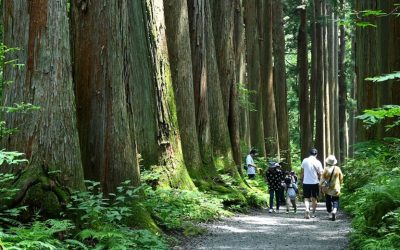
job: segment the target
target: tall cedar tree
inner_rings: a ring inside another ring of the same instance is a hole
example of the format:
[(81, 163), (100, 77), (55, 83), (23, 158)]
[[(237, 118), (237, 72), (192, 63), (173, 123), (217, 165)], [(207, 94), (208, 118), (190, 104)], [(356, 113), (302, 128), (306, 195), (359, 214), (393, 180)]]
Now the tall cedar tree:
[(128, 46), (129, 42), (128, 17), (128, 8), (127, 1), (109, 2), (104, 0), (85, 2), (73, 0), (71, 9), (73, 37), (74, 74), (78, 111), (78, 125), (83, 164), (85, 172), (85, 178), (92, 180), (100, 181), (104, 192), (114, 192), (123, 181), (129, 180), (135, 185), (139, 184), (139, 171), (136, 154), (135, 140), (132, 136), (133, 125), (129, 121), (128, 106), (133, 104), (126, 101), (131, 90), (130, 82), (132, 75), (130, 65), (126, 64), (132, 48)]
[(40, 107), (40, 111), (33, 111), (25, 114), (19, 113), (6, 113), (5, 118), (8, 127), (17, 128), (18, 132), (3, 139), (3, 147), (9, 150), (14, 150), (25, 153), (25, 157), (29, 162), (21, 168), (17, 167), (2, 169), (19, 175), (14, 185), (20, 190), (14, 201), (14, 205), (21, 202), (29, 204), (45, 212), (53, 211), (55, 216), (60, 208), (59, 202), (64, 202), (69, 189), (83, 189), (83, 174), (76, 121), (75, 101), (72, 80), (68, 22), (67, 11), (67, 0), (55, 1), (40, 1), (6, 0), (4, 4), (4, 39), (7, 46), (20, 49), (7, 57), (6, 61), (14, 59), (25, 67), (13, 67), (7, 64), (4, 70), (4, 78), (12, 83), (4, 86), (4, 106), (12, 106), (16, 103), (31, 103)]

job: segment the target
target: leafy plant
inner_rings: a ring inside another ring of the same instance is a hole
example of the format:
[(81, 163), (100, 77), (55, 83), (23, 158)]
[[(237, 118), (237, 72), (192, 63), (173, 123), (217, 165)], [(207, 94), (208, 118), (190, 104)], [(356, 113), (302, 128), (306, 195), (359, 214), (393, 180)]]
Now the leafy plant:
[(162, 188), (160, 187), (154, 190), (150, 187), (146, 187), (145, 190), (146, 199), (144, 202), (145, 206), (152, 212), (152, 214), (160, 224), (169, 229), (182, 229), (184, 224), (188, 222), (194, 222), (207, 221), (228, 213), (223, 208), (222, 201), (216, 198), (198, 191), (181, 190), (168, 188)]
[(400, 219), (400, 191), (400, 157), (398, 153), (400, 149), (400, 138), (385, 138), (384, 140), (378, 141), (371, 141), (357, 144), (355, 159), (351, 160), (344, 166), (345, 178), (345, 185), (341, 201), (346, 211), (350, 213), (353, 217), (352, 223), (354, 230), (351, 236), (351, 240), (350, 249), (397, 249), (399, 246), (400, 229), (399, 231)]
[(257, 92), (256, 91), (247, 89), (243, 83), (238, 83), (239, 102), (240, 107), (250, 111), (257, 111), (255, 107), (255, 103), (251, 102), (250, 99), (251, 96), (257, 94)]
[(78, 247), (86, 249), (83, 244), (73, 240), (63, 241), (63, 238), (68, 237), (70, 230), (74, 229), (74, 226), (72, 222), (68, 220), (48, 220), (44, 221), (36, 221), (30, 226), (28, 225), (16, 227), (12, 227), (6, 232), (0, 230), (0, 237), (5, 248), (15, 250), (30, 249), (34, 250), (39, 249), (65, 249), (78, 248)]

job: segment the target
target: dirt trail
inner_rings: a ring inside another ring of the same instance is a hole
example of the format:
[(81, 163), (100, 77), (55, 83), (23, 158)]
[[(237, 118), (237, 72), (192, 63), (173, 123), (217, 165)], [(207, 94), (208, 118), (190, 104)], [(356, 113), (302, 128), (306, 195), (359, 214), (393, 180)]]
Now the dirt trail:
[(336, 221), (329, 221), (323, 202), (319, 204), (316, 214), (316, 218), (304, 219), (304, 207), (302, 203), (299, 203), (299, 208), (296, 215), (291, 210), (289, 214), (285, 213), (286, 209), (282, 207), (280, 213), (268, 213), (268, 210), (262, 210), (254, 211), (247, 215), (241, 215), (204, 225), (208, 230), (208, 234), (185, 241), (182, 245), (173, 249), (279, 249), (317, 249), (321, 250), (328, 249), (348, 249), (348, 234), (350, 231), (350, 219), (339, 211)]

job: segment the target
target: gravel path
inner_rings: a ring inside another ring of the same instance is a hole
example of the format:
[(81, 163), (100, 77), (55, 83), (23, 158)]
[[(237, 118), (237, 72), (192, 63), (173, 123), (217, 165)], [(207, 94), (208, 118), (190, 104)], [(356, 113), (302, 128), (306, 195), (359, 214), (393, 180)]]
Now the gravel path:
[(279, 213), (273, 213), (269, 214), (267, 210), (260, 210), (254, 211), (247, 215), (240, 215), (212, 223), (203, 225), (209, 230), (206, 235), (188, 239), (179, 247), (173, 249), (262, 249), (317, 249), (321, 250), (330, 249), (347, 249), (348, 241), (348, 234), (350, 231), (350, 219), (344, 214), (339, 211), (336, 221), (329, 221), (323, 202), (319, 204), (316, 214), (316, 218), (304, 219), (304, 207), (302, 203), (298, 203), (299, 207), (296, 215), (291, 210), (288, 215), (284, 206)]

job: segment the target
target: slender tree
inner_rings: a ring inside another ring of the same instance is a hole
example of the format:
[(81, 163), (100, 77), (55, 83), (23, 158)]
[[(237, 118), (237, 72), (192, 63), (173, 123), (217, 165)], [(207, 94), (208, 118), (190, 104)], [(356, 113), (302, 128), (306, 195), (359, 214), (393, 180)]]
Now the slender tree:
[(289, 167), (291, 163), (289, 136), (288, 121), (286, 76), (285, 55), (285, 38), (283, 20), (283, 11), (282, 2), (277, 0), (273, 0), (273, 44), (274, 66), (274, 77), (275, 97), (279, 143), (281, 160), (283, 160)]
[(273, 39), (272, 34), (272, 1), (264, 1), (260, 2), (262, 6), (259, 7), (260, 15), (261, 19), (259, 27), (261, 36), (260, 43), (262, 57), (261, 58), (261, 74), (262, 86), (263, 104), (263, 120), (265, 141), (266, 158), (276, 158), (279, 154), (279, 145), (277, 128), (274, 90), (273, 81), (273, 59), (272, 52), (273, 54), (272, 43)]
[(308, 61), (307, 38), (307, 32), (306, 28), (307, 22), (307, 15), (305, 1), (301, 1), (302, 5), (298, 7), (300, 14), (300, 23), (298, 33), (298, 56), (297, 60), (299, 71), (299, 89), (300, 87), (299, 96), (300, 125), (301, 158), (304, 158), (308, 156), (309, 149), (311, 148), (312, 142), (311, 126), (310, 117), (310, 97), (309, 93), (308, 70)]
[(263, 128), (262, 105), (262, 97), (260, 63), (260, 47), (258, 27), (258, 13), (257, 9), (258, 5), (256, 1), (247, 1), (244, 3), (245, 13), (245, 35), (247, 51), (247, 71), (248, 75), (249, 89), (255, 93), (250, 96), (250, 102), (254, 104), (257, 110), (250, 111), (250, 132), (251, 146), (259, 150), (261, 155), (265, 155), (264, 133)]

